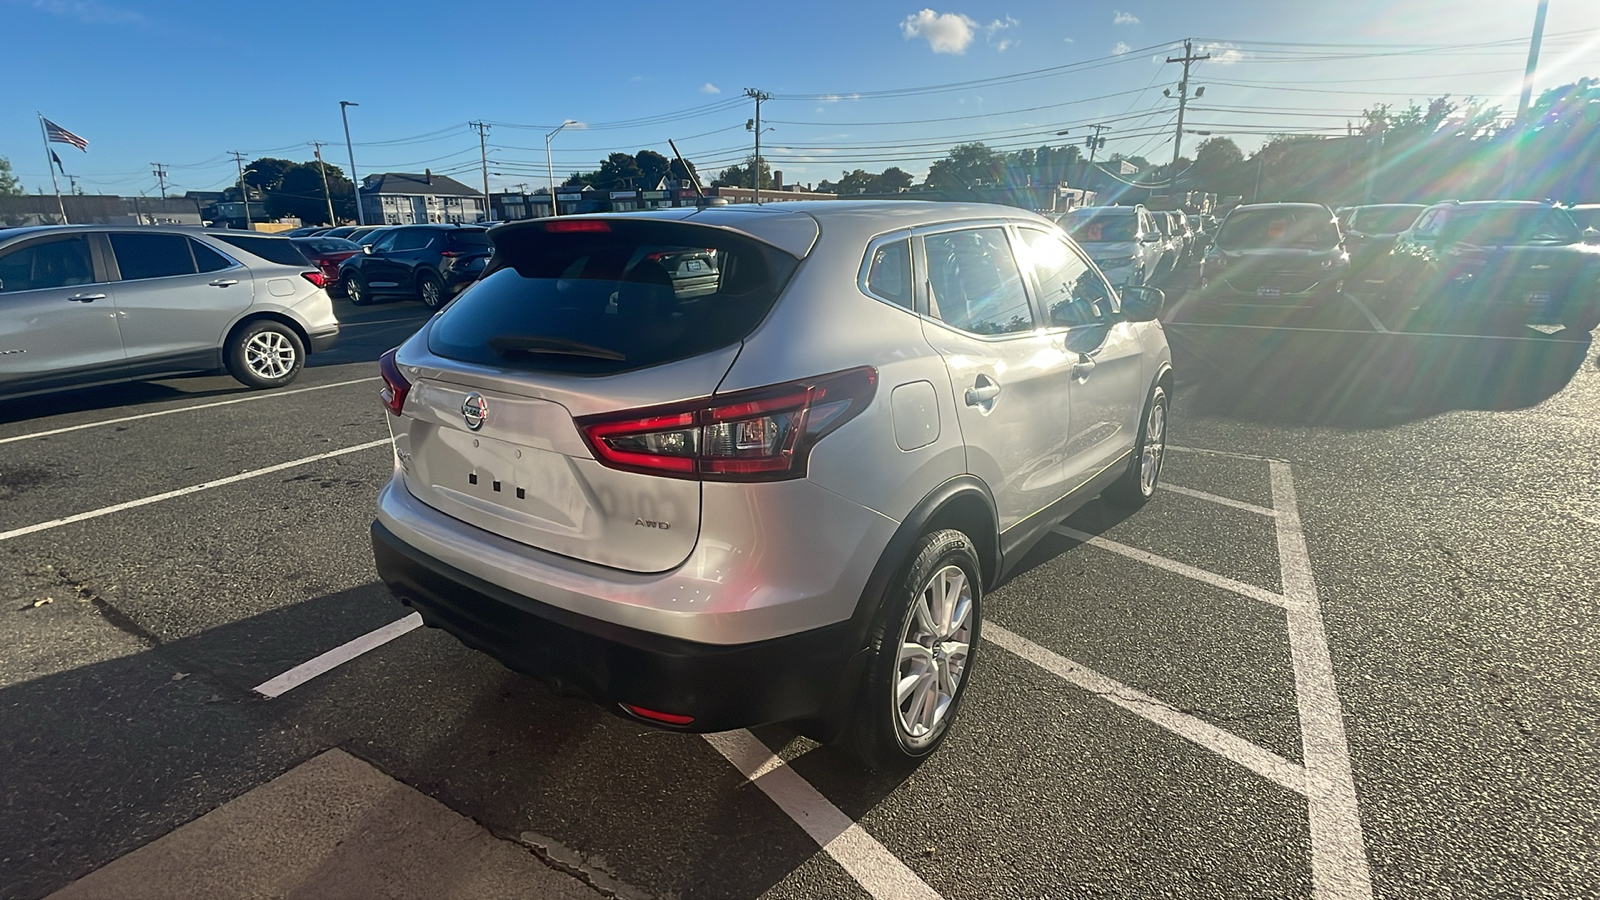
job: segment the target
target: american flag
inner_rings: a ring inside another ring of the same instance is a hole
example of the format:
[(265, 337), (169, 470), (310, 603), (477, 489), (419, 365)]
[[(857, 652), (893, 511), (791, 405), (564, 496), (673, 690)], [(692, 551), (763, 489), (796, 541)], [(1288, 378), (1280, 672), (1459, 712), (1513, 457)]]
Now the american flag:
[(47, 119), (43, 119), (48, 141), (70, 144), (82, 151), (86, 151), (88, 141), (54, 123)]

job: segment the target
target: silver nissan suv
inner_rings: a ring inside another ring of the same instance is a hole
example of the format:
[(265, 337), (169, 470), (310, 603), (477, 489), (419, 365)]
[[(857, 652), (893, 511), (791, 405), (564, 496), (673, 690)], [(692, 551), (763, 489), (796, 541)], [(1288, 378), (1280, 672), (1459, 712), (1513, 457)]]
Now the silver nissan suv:
[(1051, 526), (1098, 494), (1135, 506), (1151, 496), (1161, 470), (1172, 376), (1158, 290), (1134, 286), (1117, 293), (1078, 247), (1049, 220), (1014, 208), (971, 204), (836, 201), (553, 218), (498, 226), (486, 275), (380, 362), (396, 460), (372, 529), (378, 572), (393, 593), (425, 619), (514, 668), (588, 695), (625, 716), (677, 731), (713, 731), (783, 721), (820, 740), (845, 740), (870, 766), (912, 766), (942, 742), (975, 672), (984, 596)]

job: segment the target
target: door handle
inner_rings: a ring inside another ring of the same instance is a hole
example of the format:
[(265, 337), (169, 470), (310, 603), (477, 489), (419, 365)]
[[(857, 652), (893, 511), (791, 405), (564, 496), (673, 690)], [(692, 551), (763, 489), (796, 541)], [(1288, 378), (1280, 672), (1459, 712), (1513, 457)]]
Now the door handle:
[(209, 282), (209, 286), (222, 287), (226, 287), (234, 285), (238, 283), (237, 279), (220, 278)]
[(965, 401), (967, 405), (976, 407), (991, 405), (1001, 393), (1001, 386), (985, 375), (979, 375), (973, 387), (968, 388), (965, 392)]
[(1091, 371), (1095, 368), (1096, 364), (1095, 360), (1090, 356), (1086, 354), (1080, 354), (1079, 360), (1072, 365), (1072, 376), (1079, 379), (1086, 378)]
[(72, 302), (82, 302), (86, 303), (101, 299), (105, 299), (106, 295), (102, 293), (80, 293), (68, 297), (67, 299)]

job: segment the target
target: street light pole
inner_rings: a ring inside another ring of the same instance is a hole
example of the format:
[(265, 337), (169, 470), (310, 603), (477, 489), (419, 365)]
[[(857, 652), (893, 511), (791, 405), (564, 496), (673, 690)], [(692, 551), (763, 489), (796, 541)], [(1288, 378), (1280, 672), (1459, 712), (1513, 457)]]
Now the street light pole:
[(357, 214), (358, 224), (365, 226), (364, 210), (360, 193), (360, 183), (356, 170), (353, 153), (353, 145), (351, 141), (348, 121), (347, 108), (353, 106), (359, 106), (359, 103), (341, 100), (340, 104), (347, 144), (347, 150), (350, 167), (350, 177), (354, 187), (355, 202), (357, 207)]
[(553, 138), (569, 125), (578, 124), (575, 120), (567, 119), (553, 131), (547, 134), (545, 139), (547, 154), (547, 171), (549, 182), (549, 191), (552, 208), (551, 215), (555, 216), (559, 215), (559, 208), (556, 196), (556, 188), (553, 173), (553, 164), (550, 146)]

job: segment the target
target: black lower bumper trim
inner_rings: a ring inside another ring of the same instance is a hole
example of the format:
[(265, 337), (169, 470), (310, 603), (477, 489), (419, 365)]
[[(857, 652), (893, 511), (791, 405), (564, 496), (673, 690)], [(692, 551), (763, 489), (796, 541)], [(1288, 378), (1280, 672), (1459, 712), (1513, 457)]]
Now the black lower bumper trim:
[(310, 352), (315, 353), (322, 352), (332, 347), (338, 340), (340, 332), (337, 328), (332, 331), (309, 336)]
[(372, 538), (378, 574), (396, 597), (422, 614), (425, 624), (445, 630), (469, 646), (487, 653), (512, 669), (579, 692), (618, 711), (624, 703), (674, 715), (692, 716), (694, 721), (675, 730), (711, 732), (778, 722), (820, 720), (849, 699), (864, 656), (854, 644), (850, 622), (750, 644), (712, 645), (655, 634), (587, 617), (525, 597), (446, 565), (407, 545), (380, 523), (372, 523)]

